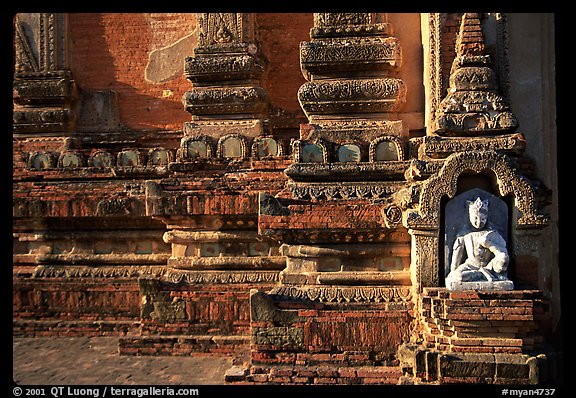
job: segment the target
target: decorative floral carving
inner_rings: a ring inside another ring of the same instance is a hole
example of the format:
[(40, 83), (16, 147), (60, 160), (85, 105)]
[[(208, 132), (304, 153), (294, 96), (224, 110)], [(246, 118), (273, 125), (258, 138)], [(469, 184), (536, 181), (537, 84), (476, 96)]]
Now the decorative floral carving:
[(391, 204), (383, 209), (382, 212), (385, 224), (389, 228), (394, 228), (400, 226), (402, 219), (402, 210), (399, 206), (395, 204)]
[(275, 283), (279, 281), (279, 271), (233, 271), (229, 270), (225, 271), (211, 271), (207, 270), (199, 271), (191, 271), (167, 269), (161, 279), (174, 283), (203, 284), (218, 284), (241, 283)]
[(410, 211), (406, 218), (407, 226), (411, 228), (439, 228), (440, 203), (443, 196), (452, 197), (456, 194), (458, 177), (465, 171), (481, 172), (487, 170), (494, 172), (501, 197), (511, 194), (515, 199), (515, 205), (521, 214), (516, 222), (520, 226), (544, 226), (547, 222), (546, 217), (538, 213), (536, 206), (534, 189), (528, 180), (519, 175), (518, 171), (511, 166), (506, 156), (492, 151), (470, 151), (456, 153), (449, 156), (443, 166), (438, 173), (427, 180), (421, 185), (420, 205), (418, 211)]
[(267, 95), (265, 90), (260, 87), (196, 87), (186, 92), (183, 97), (183, 103), (186, 111), (194, 115), (199, 114), (227, 114), (246, 113), (251, 114), (265, 111), (267, 107)]
[(287, 285), (273, 288), (267, 294), (274, 297), (282, 298), (317, 301), (322, 302), (382, 302), (386, 303), (391, 302), (409, 302), (412, 297), (411, 287), (375, 287), (365, 286), (343, 287), (305, 286), (291, 286)]
[(382, 199), (388, 197), (401, 187), (403, 182), (367, 182), (313, 183), (301, 183), (291, 182), (288, 186), (293, 197), (299, 199), (312, 199), (316, 200), (325, 199), (329, 200), (340, 199), (348, 200), (359, 199)]

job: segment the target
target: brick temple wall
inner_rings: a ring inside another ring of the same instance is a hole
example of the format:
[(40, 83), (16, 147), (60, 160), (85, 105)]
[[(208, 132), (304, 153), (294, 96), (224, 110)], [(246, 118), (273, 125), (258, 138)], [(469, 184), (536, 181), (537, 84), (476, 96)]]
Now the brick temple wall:
[[(181, 130), (183, 123), (190, 120), (190, 116), (184, 109), (181, 102), (182, 96), (192, 85), (183, 75), (184, 56), (193, 56), (196, 43), (196, 16), (192, 13), (74, 13), (69, 15), (71, 50), (71, 68), (75, 81), (82, 90), (89, 91), (110, 90), (116, 92), (121, 123), (125, 127), (138, 130)], [(312, 13), (266, 13), (256, 15), (257, 39), (268, 62), (264, 85), (281, 128), (290, 128), (293, 135), (297, 133), (298, 123), (306, 120), (297, 99), (297, 90), (305, 81), (300, 71), (298, 42), (308, 40), (312, 22)], [(156, 55), (168, 73), (152, 73)]]
[(42, 280), (13, 278), (13, 335), (18, 336), (94, 336), (126, 334), (137, 330), (140, 316), (140, 295), (137, 281), (122, 279), (111, 280), (107, 278), (97, 279), (85, 279), (53, 278)]

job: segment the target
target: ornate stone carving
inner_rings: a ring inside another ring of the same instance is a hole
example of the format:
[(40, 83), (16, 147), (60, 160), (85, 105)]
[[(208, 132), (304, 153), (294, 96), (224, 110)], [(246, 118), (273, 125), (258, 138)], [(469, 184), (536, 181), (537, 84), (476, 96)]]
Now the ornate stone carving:
[(409, 231), (412, 236), (411, 259), (412, 259), (411, 270), (411, 278), (412, 284), (417, 292), (421, 292), (423, 287), (434, 286), (440, 286), (440, 280), (439, 276), (440, 266), (440, 255), (438, 251), (439, 239), (439, 234), (437, 230), (426, 230), (410, 229)]
[(492, 151), (472, 151), (456, 153), (449, 156), (439, 172), (424, 182), (421, 187), (419, 210), (405, 212), (404, 223), (409, 228), (439, 228), (440, 203), (443, 196), (451, 198), (455, 195), (457, 187), (457, 179), (465, 171), (481, 172), (487, 170), (492, 171), (496, 176), (500, 196), (513, 195), (519, 216), (515, 222), (520, 226), (546, 226), (547, 218), (543, 215), (539, 214), (537, 209), (534, 189), (528, 180), (521, 176), (516, 169), (511, 166), (506, 156)]
[(185, 61), (185, 68), (184, 73), (186, 78), (194, 83), (201, 82), (212, 82), (220, 79), (224, 80), (241, 79), (257, 79), (262, 75), (264, 68), (252, 55), (236, 55), (234, 56), (208, 57), (187, 57)]
[(13, 129), (15, 133), (34, 133), (49, 134), (70, 132), (76, 125), (76, 116), (72, 106), (77, 96), (76, 86), (68, 69), (65, 25), (65, 14), (41, 13), (22, 13), (16, 15), (14, 19), (15, 29), (15, 72), (13, 84), (13, 100), (15, 104), (13, 115)]
[(387, 35), (392, 34), (392, 27), (390, 23), (377, 21), (375, 13), (314, 13), (314, 26), (309, 33), (312, 38), (336, 37), (357, 36)]
[(366, 286), (344, 287), (303, 286), (302, 286), (278, 286), (269, 291), (267, 294), (280, 298), (306, 300), (330, 303), (351, 302), (409, 302), (412, 298), (412, 292), (410, 287), (370, 287)]
[(184, 94), (182, 102), (186, 111), (193, 115), (244, 114), (254, 115), (264, 113), (267, 108), (267, 95), (264, 89), (260, 87), (240, 87), (236, 88), (228, 87), (197, 87), (188, 91)]
[(300, 46), (300, 58), (301, 68), (305, 78), (309, 81), (312, 76), (330, 76), (360, 69), (367, 70), (378, 70), (382, 71), (393, 70), (399, 67), (401, 62), (401, 53), (398, 40), (394, 37), (370, 37), (354, 40), (344, 38), (334, 39), (330, 41), (302, 42)]
[(207, 270), (197, 271), (167, 269), (162, 275), (162, 279), (172, 283), (203, 284), (223, 284), (262, 283), (273, 283), (278, 281), (279, 271), (267, 271), (263, 270), (255, 271), (233, 271), (229, 270), (225, 271), (211, 271)]
[(391, 112), (398, 111), (405, 101), (406, 88), (402, 80), (391, 78), (382, 78), (378, 79), (354, 79), (335, 81), (308, 82), (301, 86), (298, 92), (298, 99), (303, 109), (310, 120), (314, 120), (321, 115), (334, 114)]
[(427, 136), (423, 138), (419, 157), (429, 157), (434, 158), (445, 157), (455, 152), (474, 151), (497, 151), (512, 155), (520, 155), (525, 151), (526, 143), (523, 134), (518, 133), (508, 134), (491, 137), (469, 137), (464, 140), (458, 137)]
[(386, 207), (382, 209), (382, 213), (385, 224), (387, 228), (396, 228), (400, 226), (402, 221), (402, 210), (397, 204), (391, 204)]
[(254, 31), (254, 15), (249, 13), (197, 13), (199, 26), (198, 31), (198, 46), (195, 50), (195, 56), (185, 58), (185, 77), (197, 85), (183, 95), (183, 103), (186, 110), (193, 115), (200, 117), (204, 115), (234, 115), (241, 114), (247, 117), (262, 117), (268, 109), (268, 101), (266, 91), (260, 87), (259, 80), (264, 70), (258, 47), (255, 42)]
[(254, 41), (254, 15), (249, 13), (197, 13), (199, 30), (198, 39), (200, 52), (215, 52), (219, 49), (224, 50), (229, 50), (232, 45), (240, 46), (245, 43), (249, 43)]
[(453, 63), (449, 81), (450, 86), (448, 94), (440, 104), (435, 122), (435, 133), (443, 135), (461, 136), (510, 133), (518, 127), (517, 121), (503, 97), (498, 92), (496, 75), (489, 65), (490, 61), (489, 56), (484, 54), (484, 42), (481, 23), (478, 14), (469, 13), (463, 15), (460, 30), (456, 44), (456, 56)]
[[(300, 62), (303, 75), (309, 81), (299, 88), (298, 97), (300, 104), (311, 124), (301, 127), (301, 140), (316, 143), (321, 139), (338, 145), (334, 156), (329, 156), (329, 161), (341, 161), (338, 151), (342, 146), (355, 145), (362, 153), (372, 140), (384, 134), (402, 136), (405, 132), (402, 122), (386, 116), (398, 111), (405, 101), (406, 89), (403, 81), (394, 77), (401, 62), (401, 52), (398, 40), (390, 35), (392, 31), (390, 23), (380, 23), (375, 13), (319, 13), (314, 15), (314, 26), (311, 31), (311, 41), (300, 43)], [(296, 152), (295, 162), (301, 162), (301, 152)], [(368, 157), (364, 155), (354, 161), (366, 162)]]
[(370, 199), (380, 199), (387, 198), (402, 186), (402, 183), (396, 182), (366, 182), (358, 181), (356, 182), (332, 182), (317, 183), (291, 182), (288, 184), (292, 197), (304, 200), (347, 200)]
[(408, 136), (408, 132), (401, 121), (390, 120), (356, 119), (342, 118), (337, 120), (319, 120), (313, 124), (307, 125), (307, 129), (300, 132), (300, 139), (304, 141), (313, 142), (317, 140), (324, 140), (336, 144), (342, 144), (348, 142), (355, 142), (362, 145), (370, 143), (381, 138), (394, 137), (398, 138)]
[(141, 265), (135, 266), (120, 266), (116, 265), (112, 266), (61, 266), (39, 265), (34, 270), (33, 277), (38, 278), (127, 278), (132, 278), (144, 275), (160, 276), (166, 272), (165, 266), (145, 266)]

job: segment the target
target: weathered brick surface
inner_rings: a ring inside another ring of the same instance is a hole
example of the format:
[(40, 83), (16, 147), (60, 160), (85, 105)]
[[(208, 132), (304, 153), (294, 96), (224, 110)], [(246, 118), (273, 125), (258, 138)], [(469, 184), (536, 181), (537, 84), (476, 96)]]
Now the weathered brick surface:
[(140, 300), (137, 280), (79, 280), (75, 281), (64, 278), (40, 279), (27, 279), (13, 278), (13, 331), (14, 335), (39, 336), (75, 336), (90, 335), (90, 336), (123, 334), (135, 330), (139, 320), (140, 310)]
[(350, 366), (326, 365), (318, 366), (299, 366), (283, 365), (252, 367), (250, 373), (246, 375), (244, 382), (256, 384), (297, 384), (331, 385), (339, 384), (346, 385), (373, 384), (388, 385), (396, 385), (403, 375), (402, 368), (395, 366)]
[(182, 304), (183, 311), (182, 318), (175, 320), (156, 319), (157, 315), (152, 314), (152, 318), (147, 316), (142, 319), (141, 332), (143, 336), (164, 335), (186, 335), (190, 334), (223, 335), (248, 335), (250, 328), (250, 318), (249, 295), (251, 289), (269, 289), (273, 286), (268, 283), (242, 283), (184, 284), (179, 285), (169, 284), (161, 285), (161, 290), (159, 294), (164, 294), (167, 300), (172, 303), (177, 302)]
[(292, 44), (310, 39), (310, 29), (313, 25), (313, 15), (309, 13), (297, 13), (288, 15), (284, 13), (267, 13), (263, 14), (256, 14), (256, 23), (258, 27), (258, 33), (262, 48), (270, 63), (264, 86), (273, 105), (289, 112), (293, 112), (304, 117), (303, 112), (297, 100), (297, 92), (300, 86), (306, 82), (300, 70), (299, 47)]
[[(191, 87), (183, 74), (165, 83), (154, 83), (145, 81), (145, 71), (151, 51), (167, 46), (192, 33), (196, 27), (195, 14), (175, 13), (160, 15), (148, 13), (79, 13), (70, 15), (71, 52), (72, 73), (77, 84), (84, 90), (114, 90), (118, 95), (119, 116), (123, 125), (136, 129), (182, 129), (182, 123), (191, 119), (181, 105), (182, 94)], [(192, 47), (189, 55), (193, 55)]]
[[(401, 374), (397, 367), (396, 353), (399, 346), (410, 339), (410, 332), (413, 319), (410, 303), (405, 303), (404, 309), (379, 310), (377, 305), (372, 305), (373, 309), (342, 305), (324, 309), (282, 309), (279, 300), (277, 307), (280, 314), (276, 322), (260, 322), (251, 324), (252, 341), (251, 346), (251, 373), (258, 374), (267, 373), (260, 369), (269, 369), (270, 375), (266, 377), (259, 376), (250, 380), (256, 383), (279, 383), (296, 384), (300, 383), (323, 384), (396, 384)], [(282, 372), (283, 379), (272, 377)], [(274, 338), (269, 337), (274, 328)]]

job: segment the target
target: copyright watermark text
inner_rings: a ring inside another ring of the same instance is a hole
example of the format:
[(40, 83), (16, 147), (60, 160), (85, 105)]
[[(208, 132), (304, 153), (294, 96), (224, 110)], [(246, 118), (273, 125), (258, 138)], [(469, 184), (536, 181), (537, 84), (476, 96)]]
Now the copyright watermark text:
[(504, 388), (506, 389), (502, 389), (502, 396), (515, 396), (519, 397), (530, 396), (552, 396), (555, 392), (555, 388), (545, 388), (523, 389), (510, 389)]
[(20, 387), (18, 386), (13, 388), (13, 397), (51, 397), (55, 398), (72, 397), (91, 397), (95, 398), (114, 397), (135, 397), (139, 398), (161, 396), (199, 396), (199, 390), (194, 388), (157, 387), (152, 386), (135, 388), (125, 387), (104, 386), (92, 387), (66, 386), (40, 387)]

